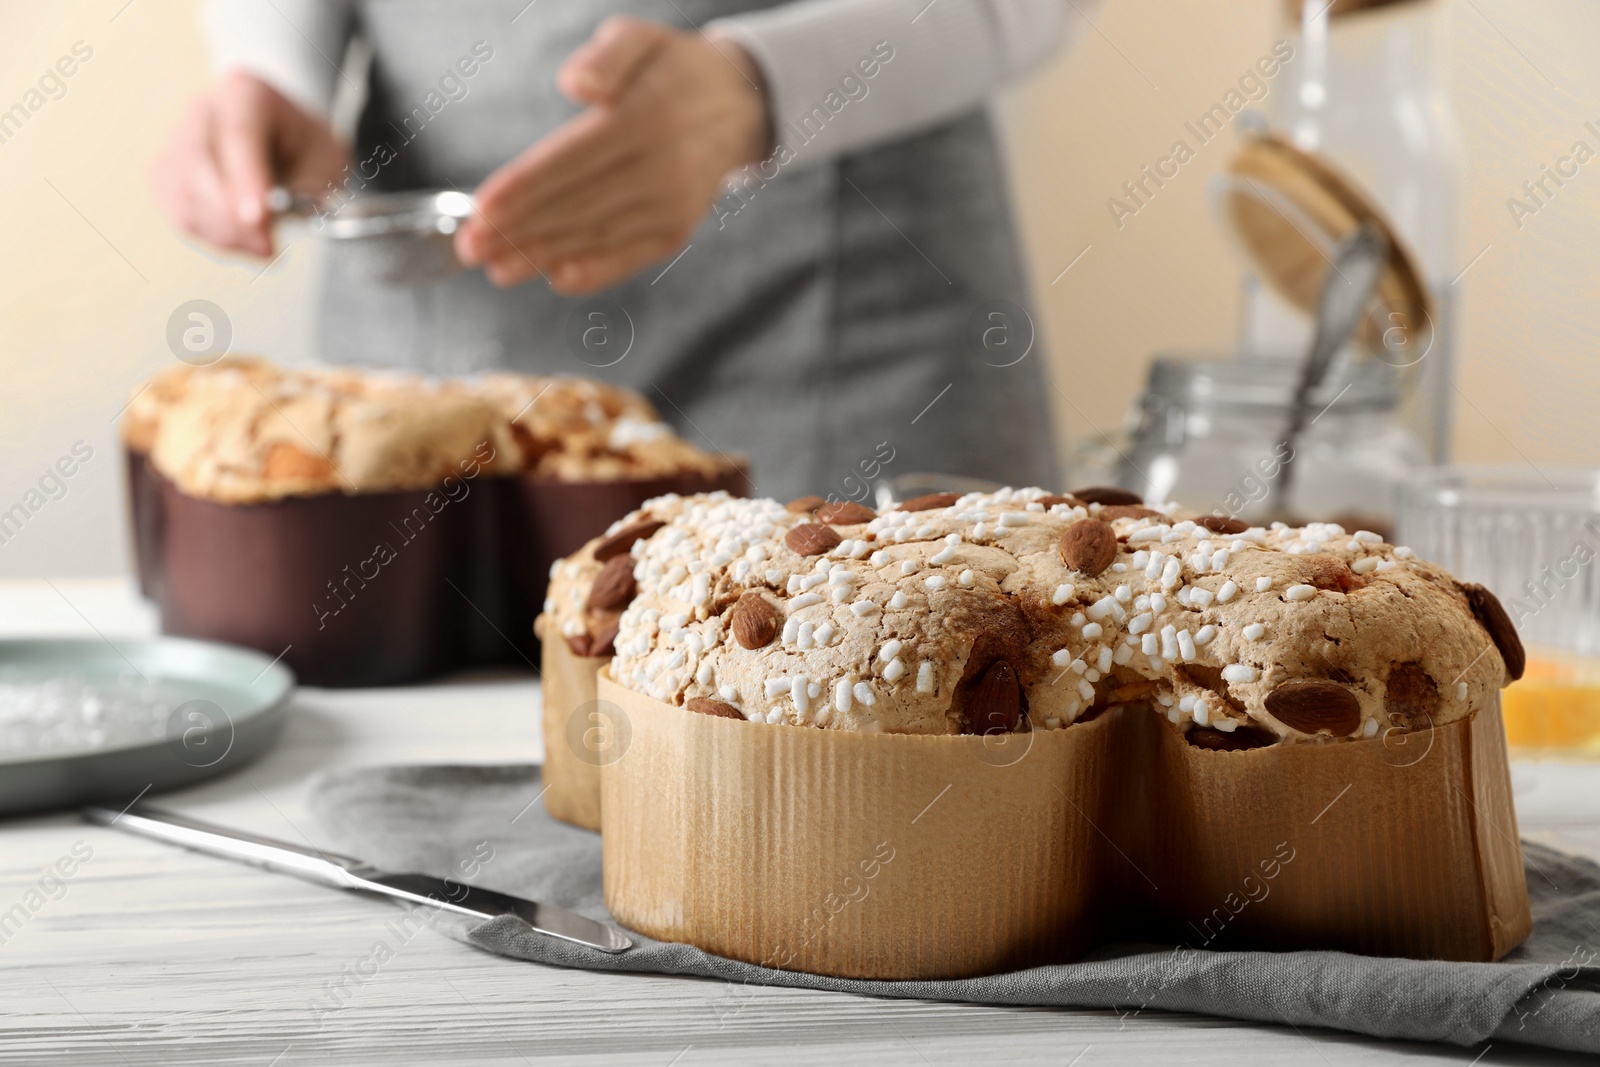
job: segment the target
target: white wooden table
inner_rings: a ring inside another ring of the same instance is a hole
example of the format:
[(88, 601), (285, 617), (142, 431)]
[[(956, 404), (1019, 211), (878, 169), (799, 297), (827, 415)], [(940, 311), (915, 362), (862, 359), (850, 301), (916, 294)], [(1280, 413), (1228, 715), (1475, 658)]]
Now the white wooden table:
[[(396, 912), (391, 906), (51, 815), (0, 821), (0, 911), (37, 884), (42, 869), (83, 841), (94, 855), (0, 950), (0, 1063), (173, 1064), (529, 1063), (548, 1059), (667, 1066), (718, 1063), (1014, 1064), (1373, 1062), (1564, 1063), (1575, 1059), (1506, 1044), (1468, 1050), (1153, 1012), (1125, 1019), (1112, 1012), (981, 1007), (764, 988), (736, 1004), (724, 982), (678, 978), (604, 975), (504, 960), (423, 929), (318, 1028), (307, 1002), (347, 965), (363, 960)], [(159, 798), (166, 808), (286, 839), (320, 838), (302, 802), (309, 777), (328, 768), (407, 762), (498, 762), (539, 759), (537, 684), (530, 677), (369, 691), (304, 691), (275, 750), (231, 777)], [(138, 635), (153, 632), (153, 618), (122, 583), (113, 582), (0, 583), (0, 635)], [(1523, 834), (1600, 857), (1600, 765), (1518, 762), (1514, 769)]]

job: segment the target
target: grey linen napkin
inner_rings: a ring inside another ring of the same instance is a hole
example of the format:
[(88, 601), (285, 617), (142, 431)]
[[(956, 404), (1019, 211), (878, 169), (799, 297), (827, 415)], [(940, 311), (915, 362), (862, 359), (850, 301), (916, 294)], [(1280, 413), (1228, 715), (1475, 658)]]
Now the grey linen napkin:
[[(1600, 1053), (1600, 913), (1600, 865), (1528, 842), (1523, 843), (1535, 926), (1529, 940), (1500, 963), (1478, 964), (1366, 957), (1337, 952), (1225, 952), (1143, 944), (1110, 946), (1079, 962), (963, 980), (890, 982), (843, 979), (759, 967), (636, 935), (636, 948), (617, 956), (539, 936), (514, 916), (440, 930), (494, 953), (558, 966), (626, 972), (650, 972), (720, 978), (732, 983), (732, 999), (744, 984), (816, 988), (881, 996), (1013, 1005), (1194, 1012), (1270, 1023), (1328, 1027), (1376, 1036), (1474, 1044), (1489, 1039)], [(560, 905), (612, 923), (602, 899), (600, 837), (551, 819), (536, 800), (541, 790), (538, 766), (362, 768), (323, 775), (312, 786), (311, 807), (336, 846), (384, 869), (447, 876)]]

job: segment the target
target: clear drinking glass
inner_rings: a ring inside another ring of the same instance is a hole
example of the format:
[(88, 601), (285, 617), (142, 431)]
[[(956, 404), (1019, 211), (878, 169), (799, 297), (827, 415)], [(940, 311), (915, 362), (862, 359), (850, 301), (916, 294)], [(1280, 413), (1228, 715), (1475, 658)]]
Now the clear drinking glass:
[(1399, 537), (1421, 555), (1450, 569), (1458, 578), (1486, 585), (1500, 598), (1530, 653), (1525, 677), (1506, 690), (1504, 703), (1508, 735), (1515, 746), (1600, 752), (1600, 526), (1600, 469), (1522, 467), (1451, 466), (1423, 469), (1409, 478), (1401, 493)]

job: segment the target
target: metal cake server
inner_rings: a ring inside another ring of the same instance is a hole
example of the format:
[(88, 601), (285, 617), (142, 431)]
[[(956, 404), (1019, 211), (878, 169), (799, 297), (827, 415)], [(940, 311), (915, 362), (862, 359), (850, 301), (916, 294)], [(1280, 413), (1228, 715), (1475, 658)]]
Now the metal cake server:
[(619, 930), (565, 909), (433, 876), (384, 873), (359, 860), (220, 827), (137, 803), (125, 811), (99, 806), (84, 807), (81, 814), (86, 821), (183, 846), (189, 849), (258, 866), (336, 888), (359, 890), (441, 908), (446, 911), (488, 920), (506, 914), (517, 915), (540, 934), (616, 954), (632, 948), (633, 941)]

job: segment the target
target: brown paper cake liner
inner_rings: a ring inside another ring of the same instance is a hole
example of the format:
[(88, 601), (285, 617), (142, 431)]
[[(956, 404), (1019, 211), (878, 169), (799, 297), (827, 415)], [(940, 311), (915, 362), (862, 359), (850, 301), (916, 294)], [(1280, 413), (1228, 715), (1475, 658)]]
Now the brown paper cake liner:
[(601, 756), (604, 881), (607, 906), (622, 923), (645, 934), (761, 965), (874, 980), (966, 977), (1073, 958), (1100, 944), (1125, 939), (1168, 939), (1194, 948), (1345, 949), (1375, 954), (1462, 960), (1495, 960), (1521, 941), (1531, 927), (1498, 706), (1434, 730), (1336, 744), (1281, 746), (1233, 753), (1194, 749), (1167, 720), (1144, 708), (1122, 708), (1070, 728), (991, 738), (850, 733), (745, 722), (690, 713), (626, 689), (600, 673), (598, 715), (609, 721), (609, 749)]
[[(544, 805), (550, 816), (584, 828), (599, 831), (601, 796), (600, 763), (608, 750), (603, 733), (607, 724), (593, 717), (597, 698), (596, 675), (610, 657), (578, 657), (559, 634), (542, 632), (542, 726), (545, 756), (542, 773)], [(538, 627), (543, 631), (550, 616), (540, 616)]]
[(161, 479), (161, 631), (242, 645), (282, 658), (305, 684), (332, 686), (392, 685), (421, 679), (454, 665), (460, 599), (448, 581), (462, 549), (461, 508), (453, 503), (438, 507), (439, 495), (426, 490), (353, 495), (331, 494), (244, 505), (219, 503), (189, 496)]
[(1118, 899), (1134, 902), (1159, 924), (1123, 914), (1124, 926), (1202, 948), (1324, 948), (1374, 955), (1473, 961), (1497, 960), (1524, 939), (1531, 926), (1499, 701), (1464, 720), (1416, 733), (1395, 732), (1366, 741), (1267, 748), (1244, 752), (1209, 752), (1190, 745), (1162, 718), (1128, 708), (1121, 726), (1137, 738), (1145, 779), (1122, 791), (1124, 822), (1111, 833), (1127, 852)]

